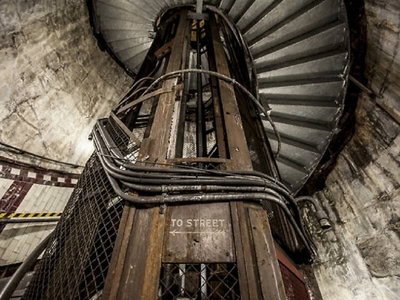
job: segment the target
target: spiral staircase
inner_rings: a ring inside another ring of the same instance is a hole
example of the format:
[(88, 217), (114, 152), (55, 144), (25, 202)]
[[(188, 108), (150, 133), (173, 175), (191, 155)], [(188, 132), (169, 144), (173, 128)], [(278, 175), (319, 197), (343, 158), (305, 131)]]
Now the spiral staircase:
[[(250, 50), (258, 78), (259, 90), (259, 98), (263, 105), (269, 105), (272, 110), (271, 116), (281, 136), (281, 151), (276, 161), (283, 181), (291, 191), (296, 192), (302, 187), (313, 172), (324, 154), (333, 136), (337, 131), (337, 125), (343, 110), (349, 67), (349, 34), (343, 0), (232, 0), (208, 1), (204, 0), (204, 4), (217, 8), (239, 29)], [(105, 42), (112, 56), (132, 74), (137, 73), (151, 45), (155, 21), (160, 14), (170, 8), (183, 5), (196, 5), (196, 0), (92, 0), (94, 28)], [(265, 122), (264, 126), (274, 152), (278, 147), (278, 141), (269, 123)]]

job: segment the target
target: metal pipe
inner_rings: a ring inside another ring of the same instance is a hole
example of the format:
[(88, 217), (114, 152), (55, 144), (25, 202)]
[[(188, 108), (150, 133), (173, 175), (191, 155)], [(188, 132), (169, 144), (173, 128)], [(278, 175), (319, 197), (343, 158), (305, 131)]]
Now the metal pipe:
[(107, 173), (106, 173), (115, 192), (125, 200), (134, 204), (145, 205), (173, 203), (177, 203), (181, 204), (188, 203), (205, 203), (220, 202), (243, 201), (247, 201), (259, 203), (266, 201), (277, 203), (282, 208), (296, 232), (300, 237), (303, 243), (311, 253), (315, 252), (309, 245), (309, 243), (302, 231), (298, 226), (290, 211), (284, 203), (279, 199), (273, 197), (273, 196), (260, 193), (236, 193), (232, 194), (228, 193), (195, 194), (151, 196), (148, 197), (144, 196), (134, 196), (125, 194), (119, 187), (117, 182)]
[[(107, 149), (118, 157), (113, 157), (116, 162), (121, 167), (138, 171), (147, 172), (172, 173), (182, 173), (186, 174), (190, 173), (197, 174), (204, 174), (208, 173), (221, 176), (225, 176), (240, 175), (260, 177), (266, 179), (275, 184), (279, 185), (286, 193), (290, 193), (287, 187), (276, 179), (270, 176), (260, 172), (256, 171), (235, 171), (231, 172), (227, 171), (209, 170), (202, 169), (194, 167), (184, 166), (177, 168), (163, 168), (149, 167), (139, 166), (131, 164), (121, 163), (118, 160), (124, 161), (125, 160), (122, 154), (118, 149), (118, 147), (114, 144), (112, 139), (106, 130), (104, 130), (104, 125), (100, 124), (105, 120), (99, 120), (95, 128), (97, 128), (105, 143), (107, 148)], [(173, 166), (175, 165), (169, 164), (159, 164), (162, 165)]]
[[(145, 198), (147, 197), (135, 197), (125, 194), (120, 188), (117, 182), (112, 176), (124, 181), (127, 181), (137, 183), (145, 183), (157, 185), (167, 182), (168, 185), (174, 185), (174, 180), (157, 180), (138, 178), (132, 178), (132, 177), (119, 174), (110, 169), (105, 163), (103, 153), (100, 154), (99, 159), (102, 164), (111, 183), (116, 193), (124, 199), (133, 203), (138, 204), (145, 205), (170, 203), (205, 202), (219, 202), (241, 200), (248, 199), (248, 197), (253, 198), (257, 196), (256, 193), (227, 195), (228, 200), (222, 194), (209, 194), (205, 195), (201, 194), (180, 195), (155, 197)], [(304, 229), (297, 205), (293, 197), (288, 193), (286, 188), (283, 188), (275, 184), (264, 181), (252, 180), (241, 180), (235, 181), (235, 179), (227, 178), (220, 178), (224, 180), (218, 180), (215, 178), (203, 180), (196, 176), (192, 177), (196, 179), (183, 179), (179, 181), (180, 185), (184, 184), (191, 185), (215, 185), (220, 184), (229, 186), (229, 184), (234, 185), (244, 185), (248, 184), (252, 186), (258, 186), (269, 187), (277, 192), (276, 197), (280, 199), (280, 194), (292, 203), (295, 210), (297, 219), (303, 231)], [(95, 145), (97, 150), (100, 151), (104, 148), (99, 146), (99, 136), (95, 131)], [(287, 207), (283, 204), (293, 221), (292, 224), (297, 224)]]
[[(115, 193), (123, 199), (136, 205), (151, 205), (172, 203), (177, 203), (181, 204), (188, 203), (205, 203), (220, 202), (243, 201), (247, 201), (259, 203), (266, 201), (277, 203), (282, 208), (296, 232), (300, 237), (300, 238), (311, 253), (315, 253), (302, 231), (298, 226), (290, 211), (282, 200), (273, 196), (260, 193), (221, 193), (199, 194), (166, 195), (156, 196), (142, 196), (124, 193), (120, 188), (116, 180), (107, 172), (105, 172)], [(105, 169), (105, 163), (99, 156), (99, 160)], [(303, 226), (300, 227), (304, 230)]]
[(59, 221), (61, 217), (47, 217), (49, 218), (43, 217), (45, 218), (12, 218), (0, 219), (0, 224), (12, 224), (31, 223), (40, 223), (57, 222)]
[[(230, 184), (233, 185), (240, 185), (242, 186), (248, 184), (251, 186), (259, 186), (263, 189), (267, 188), (274, 189), (279, 193), (284, 195), (292, 204), (296, 206), (296, 202), (290, 194), (283, 188), (274, 184), (264, 181), (258, 180), (238, 179), (234, 177), (230, 178), (222, 178), (204, 177), (192, 176), (190, 181), (180, 180), (176, 183), (181, 184), (183, 183), (188, 184), (203, 185), (210, 184), (214, 185), (219, 184), (226, 186)], [(129, 182), (140, 183), (145, 183), (161, 185), (164, 183), (170, 185), (175, 183), (173, 180), (165, 179), (162, 175), (158, 181), (151, 180), (147, 180), (143, 179), (142, 173), (139, 174), (140, 179), (129, 177), (127, 176), (138, 173), (125, 173), (126, 171), (113, 167), (114, 168), (109, 168), (110, 164), (104, 155), (101, 155), (100, 159), (105, 162), (105, 167), (108, 172), (120, 179), (125, 180)], [(96, 148), (103, 154), (104, 154), (103, 149), (99, 143), (98, 136), (96, 132), (94, 133)]]
[(13, 274), (0, 293), (0, 300), (6, 300), (10, 299), (12, 295), (25, 275), (32, 267), (35, 263), (40, 255), (45, 249), (50, 240), (52, 233), (51, 233), (43, 240), (39, 244), (24, 261), (18, 268), (14, 274)]
[[(158, 185), (162, 184), (171, 185), (179, 183), (179, 184), (192, 185), (216, 185), (218, 184), (226, 186), (231, 185), (242, 185), (259, 186), (272, 188), (282, 195), (293, 204), (298, 222), (301, 222), (300, 212), (294, 199), (286, 190), (274, 184), (269, 183), (264, 181), (248, 180), (244, 179), (228, 178), (218, 179), (210, 177), (195, 177), (195, 179), (180, 179), (179, 182), (174, 182), (174, 180), (165, 179), (164, 177), (157, 178), (157, 180), (153, 179), (148, 179), (144, 178), (143, 174), (139, 174), (139, 178), (131, 177), (129, 173), (125, 173), (126, 171), (115, 168), (109, 168), (109, 162), (103, 157), (99, 156), (99, 158), (104, 164), (104, 168), (113, 176), (121, 180), (126, 181), (133, 183), (137, 183)], [(95, 144), (99, 142), (97, 133), (94, 131), (95, 140), (94, 138)], [(98, 148), (102, 154), (103, 154), (101, 145), (97, 145), (96, 149)]]
[(297, 203), (302, 202), (308, 202), (312, 204), (316, 210), (315, 215), (322, 229), (329, 229), (333, 226), (331, 226), (331, 222), (328, 216), (318, 201), (315, 199), (311, 197), (307, 196), (303, 196), (295, 199)]
[[(181, 179), (177, 182), (173, 180), (167, 179), (161, 176), (160, 178), (154, 179), (143, 178), (143, 174), (139, 174), (139, 178), (128, 176), (133, 175), (117, 168), (109, 168), (109, 162), (103, 157), (99, 156), (99, 158), (104, 164), (104, 168), (113, 176), (121, 180), (126, 181), (133, 183), (137, 183), (159, 185), (165, 184), (166, 185), (180, 184), (191, 185), (216, 185), (218, 184), (226, 186), (233, 185), (245, 185), (267, 187), (276, 190), (279, 194), (283, 194), (285, 198), (289, 200), (293, 205), (296, 211), (296, 216), (299, 222), (301, 222), (300, 213), (298, 209), (297, 204), (293, 197), (287, 193), (285, 189), (270, 183), (264, 181), (248, 180), (244, 179), (228, 178), (219, 179), (210, 177), (195, 177), (192, 179)], [(96, 132), (94, 132), (94, 140), (96, 145), (96, 149), (98, 148), (103, 154), (101, 145), (97, 145), (98, 140), (98, 136)]]
[[(118, 158), (115, 158), (117, 163), (121, 166), (132, 170), (144, 172), (161, 173), (175, 173), (175, 171), (179, 173), (185, 174), (186, 176), (178, 176), (178, 178), (188, 178), (187, 173), (188, 174), (191, 174), (191, 170), (181, 169), (156, 168), (152, 167), (143, 167), (134, 165), (122, 164), (118, 163)], [(97, 148), (100, 155), (108, 162), (107, 165), (112, 164), (106, 159), (110, 156), (103, 152), (104, 148), (101, 144), (106, 142), (105, 149), (112, 151), (117, 147), (111, 144), (105, 139), (100, 139), (100, 137), (95, 130), (93, 134), (95, 143), (99, 143)], [(125, 175), (130, 175), (134, 176), (137, 175), (141, 178), (148, 177), (142, 173), (129, 173), (129, 172), (113, 166), (109, 168), (118, 173)], [(226, 183), (226, 178), (218, 178), (207, 176), (199, 176), (195, 169), (196, 176), (190, 176), (189, 178), (196, 178), (196, 182), (203, 179), (221, 180)], [(265, 180), (259, 178), (255, 178), (255, 180), (249, 181), (248, 178), (243, 178), (248, 182), (252, 182), (252, 186), (257, 179), (260, 187), (264, 184)], [(229, 176), (236, 179), (241, 179), (236, 174), (232, 173), (221, 173), (217, 172), (218, 175), (222, 175)], [(159, 174), (155, 176), (161, 180), (171, 180), (165, 179), (165, 175)], [(103, 138), (106, 138), (105, 133), (99, 130), (100, 135), (103, 135)], [(201, 174), (208, 173), (215, 173), (206, 171), (204, 172), (200, 172)], [(151, 178), (154, 178), (152, 174)], [(156, 183), (160, 183), (159, 181)]]
[[(120, 101), (113, 110), (115, 110), (128, 100), (135, 94), (144, 88), (148, 88), (146, 87), (141, 87), (138, 89), (134, 91), (135, 88), (141, 83), (148, 80), (153, 80), (153, 81), (157, 78), (149, 77), (143, 77), (133, 84), (132, 86), (126, 93), (122, 98)], [(133, 93), (133, 94), (130, 93), (134, 92)]]
[[(287, 206), (280, 199), (273, 196), (260, 193), (237, 193), (233, 194), (225, 193), (195, 194), (172, 195), (152, 196), (145, 196), (129, 195), (123, 192), (114, 178), (107, 172), (105, 172), (115, 193), (123, 199), (136, 205), (141, 205), (145, 206), (152, 205), (157, 205), (171, 203), (177, 203), (181, 204), (190, 203), (206, 203), (219, 202), (242, 201), (248, 201), (260, 203), (264, 200), (276, 203), (284, 210), (296, 232), (300, 237), (304, 244), (312, 253), (316, 252), (310, 246), (303, 233), (304, 227), (300, 220), (301, 231)], [(104, 168), (107, 169), (104, 162), (99, 156), (99, 159)]]
[[(153, 184), (158, 184), (163, 183), (170, 184), (174, 183), (174, 179), (178, 183), (193, 184), (206, 183), (212, 184), (215, 182), (221, 182), (222, 185), (227, 179), (222, 179), (209, 176), (200, 176), (180, 175), (176, 175), (168, 174), (168, 178), (163, 174), (158, 174), (140, 173), (132, 171), (123, 170), (112, 165), (109, 161), (106, 154), (104, 155), (103, 148), (95, 130), (94, 133), (94, 141), (96, 145), (96, 148), (100, 153), (99, 157), (105, 162), (105, 168), (116, 177), (132, 182), (139, 183), (137, 182)], [(261, 181), (258, 182), (241, 179), (237, 179), (236, 184), (242, 184), (246, 183), (250, 185), (257, 185), (262, 186), (263, 182)], [(231, 177), (235, 178), (234, 176)]]
[(354, 77), (351, 75), (349, 75), (349, 78), (351, 82), (352, 82), (363, 91), (372, 96), (377, 97), (382, 99), (383, 97), (383, 95), (375, 93), (373, 90), (367, 87)]
[[(73, 168), (84, 168), (84, 166), (79, 165), (66, 162), (57, 160), (40, 155), (24, 150), (8, 144), (1, 142), (0, 141), (0, 145), (5, 147), (8, 148), (9, 148), (16, 152), (14, 153), (21, 154), (26, 154), (30, 156), (55, 163), (69, 166)], [(7, 149), (0, 149), (2, 150), (12, 152)]]
[(277, 195), (277, 193), (269, 188), (249, 186), (231, 186), (209, 185), (163, 185), (157, 186), (136, 184), (124, 181), (121, 181), (122, 184), (126, 186), (135, 190), (140, 191), (154, 193), (163, 193), (184, 192), (197, 191), (201, 192), (220, 191), (231, 191), (254, 192), (263, 192), (268, 193), (273, 195)]

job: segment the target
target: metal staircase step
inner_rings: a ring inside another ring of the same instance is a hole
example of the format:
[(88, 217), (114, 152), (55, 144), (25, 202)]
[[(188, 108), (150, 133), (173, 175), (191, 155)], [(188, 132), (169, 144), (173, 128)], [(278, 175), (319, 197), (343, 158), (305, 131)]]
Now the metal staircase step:
[(332, 51), (326, 52), (322, 55), (318, 54), (291, 60), (286, 60), (259, 68), (256, 65), (258, 77), (260, 79), (269, 79), (278, 78), (291, 75), (293, 76), (302, 75), (311, 75), (318, 74), (323, 75), (328, 73), (341, 74), (344, 70), (347, 64), (348, 58), (348, 52), (337, 51)]
[[(279, 119), (275, 123), (280, 135), (284, 136), (301, 141), (303, 141), (304, 144), (311, 145), (315, 148), (321, 153), (320, 149), (323, 149), (330, 134), (331, 133), (324, 128), (316, 126), (313, 127), (305, 122), (298, 121), (297, 124), (288, 123), (284, 121), (282, 123)], [(269, 123), (264, 123), (264, 127), (268, 129), (268, 130), (272, 130)]]
[(145, 6), (140, 7), (141, 1), (118, 0), (117, 0), (96, 0), (95, 5), (96, 3), (95, 9), (96, 7), (96, 13), (103, 16), (103, 12), (100, 8), (98, 4), (107, 4), (111, 6), (117, 7), (133, 13), (140, 16), (137, 18), (145, 18), (151, 23), (154, 19), (156, 17), (156, 13), (152, 12), (148, 5), (143, 5)]
[[(314, 107), (319, 107), (338, 108), (339, 104), (336, 101), (336, 97), (325, 96), (305, 95), (300, 95), (292, 94), (294, 95), (282, 94), (261, 94), (260, 96), (261, 102), (266, 101), (271, 107), (275, 105), (276, 106), (282, 106), (290, 108), (290, 106), (294, 106), (296, 110), (303, 106), (307, 106), (307, 109), (311, 109)], [(285, 110), (287, 108), (282, 108)]]
[(310, 120), (311, 123), (322, 124), (328, 124), (327, 127), (332, 126), (332, 122), (335, 122), (336, 116), (339, 112), (340, 108), (336, 106), (332, 107), (310, 106), (286, 105), (277, 104), (269, 104), (272, 110), (271, 115), (278, 116), (284, 114), (283, 116), (290, 116), (292, 117), (287, 117), (288, 119), (292, 118), (301, 121), (304, 119), (306, 120)]
[(230, 11), (235, 1), (236, 0), (223, 0), (220, 2), (219, 9), (221, 9), (223, 12), (228, 13)]
[(103, 2), (99, 2), (97, 7), (98, 17), (101, 18), (103, 17), (130, 21), (134, 20), (143, 24), (148, 23), (151, 19), (147, 18), (136, 9), (131, 6), (123, 5), (118, 5), (120, 2), (116, 1), (112, 3)]
[(236, 23), (242, 15), (244, 15), (247, 10), (249, 9), (252, 4), (252, 1), (244, 0), (235, 0), (228, 14), (231, 19)]
[(253, 51), (256, 65), (270, 64), (274, 62), (281, 61), (285, 59), (290, 60), (297, 58), (338, 49), (343, 43), (343, 38), (342, 33), (346, 31), (346, 24), (338, 21), (335, 21), (317, 29), (310, 31), (291, 39), (283, 41), (280, 43), (272, 46), (259, 44), (256, 46), (249, 48)]
[(311, 9), (316, 5), (320, 3), (323, 0), (299, 0), (295, 1), (287, 0), (283, 0), (276, 5), (255, 24), (246, 31), (245, 31), (244, 35), (249, 44), (254, 44), (261, 40), (273, 32), (292, 22), (294, 20)]

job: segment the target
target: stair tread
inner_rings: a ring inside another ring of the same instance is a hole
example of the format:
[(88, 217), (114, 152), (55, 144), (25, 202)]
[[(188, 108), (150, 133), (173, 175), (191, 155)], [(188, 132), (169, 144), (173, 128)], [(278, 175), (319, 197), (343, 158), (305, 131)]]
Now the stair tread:
[(257, 75), (259, 79), (265, 79), (291, 75), (293, 76), (297, 75), (301, 75), (322, 74), (329, 72), (333, 72), (339, 74), (343, 73), (347, 65), (348, 57), (348, 52), (341, 52), (339, 53), (318, 58), (317, 56), (311, 56), (315, 59), (308, 60), (303, 58), (298, 58), (294, 60), (288, 61), (278, 62), (271, 65), (265, 65), (261, 67), (256, 66), (257, 70)]

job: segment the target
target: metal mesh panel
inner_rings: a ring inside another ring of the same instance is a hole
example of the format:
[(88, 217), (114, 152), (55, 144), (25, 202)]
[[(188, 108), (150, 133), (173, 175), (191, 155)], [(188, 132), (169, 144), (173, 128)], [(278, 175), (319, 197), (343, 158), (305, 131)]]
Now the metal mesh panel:
[(179, 264), (163, 263), (161, 270), (159, 292), (159, 300), (180, 299), (197, 299), (202, 300), (211, 299), (209, 300), (225, 299), (229, 300), (240, 299), (239, 283), (237, 269), (237, 265), (233, 263), (217, 264)]
[[(55, 230), (37, 271), (23, 298), (28, 299), (96, 299), (100, 298), (104, 285), (123, 209), (123, 203), (120, 198), (116, 196), (98, 159), (97, 155), (93, 154), (87, 163), (74, 191)], [(118, 147), (128, 155), (129, 140), (113, 122), (108, 122), (107, 127)]]

